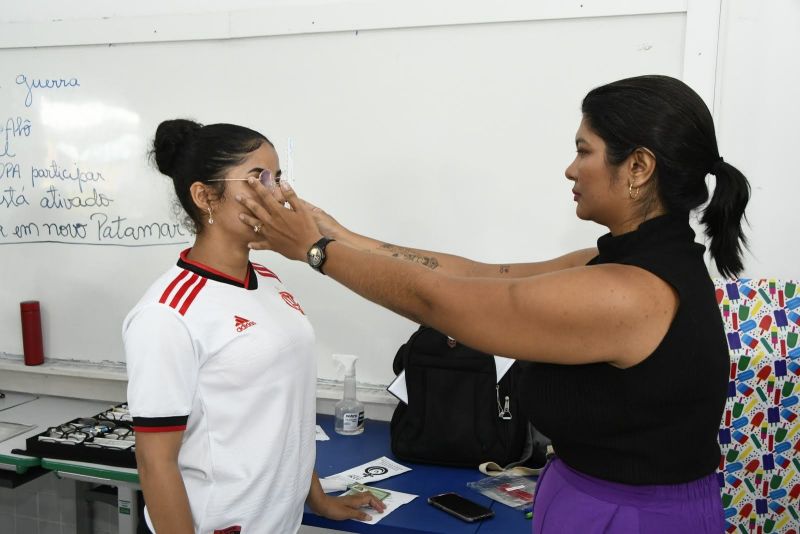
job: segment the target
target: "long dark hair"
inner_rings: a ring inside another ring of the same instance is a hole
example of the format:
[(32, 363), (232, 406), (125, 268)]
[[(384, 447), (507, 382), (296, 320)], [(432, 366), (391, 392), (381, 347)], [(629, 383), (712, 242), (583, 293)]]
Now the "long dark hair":
[(709, 194), (705, 179), (707, 174), (716, 175), (716, 184), (711, 200), (703, 210), (701, 221), (706, 227), (705, 233), (710, 239), (710, 251), (719, 272), (726, 276), (737, 276), (742, 270), (742, 248), (748, 245), (742, 227), (744, 212), (750, 196), (750, 186), (744, 175), (720, 157), (712, 116), (702, 99), (682, 81), (667, 76), (649, 75), (620, 80), (594, 89), (587, 94), (582, 103), (583, 117), (606, 144), (606, 158), (611, 165), (619, 165), (639, 147), (645, 147), (655, 154), (657, 192), (665, 209), (672, 213), (687, 213), (707, 202)]
[(264, 143), (272, 144), (265, 136), (258, 132), (242, 126), (230, 124), (213, 124), (204, 126), (194, 121), (184, 119), (164, 120), (157, 128), (150, 155), (161, 173), (172, 178), (178, 201), (189, 218), (187, 225), (196, 232), (200, 232), (203, 227), (201, 213), (191, 198), (190, 189), (192, 183), (201, 182), (208, 185), (220, 196), (224, 193), (225, 181), (208, 182), (213, 179), (222, 178), (229, 168), (242, 163), (248, 154), (256, 150)]

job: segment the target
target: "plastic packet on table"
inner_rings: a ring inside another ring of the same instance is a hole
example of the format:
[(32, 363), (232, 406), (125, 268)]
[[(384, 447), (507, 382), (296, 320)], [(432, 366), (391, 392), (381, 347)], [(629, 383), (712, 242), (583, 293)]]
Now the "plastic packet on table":
[(490, 498), (513, 508), (520, 509), (528, 508), (532, 505), (534, 492), (536, 481), (532, 478), (517, 476), (502, 476), (487, 477), (478, 481), (466, 483), (468, 487)]

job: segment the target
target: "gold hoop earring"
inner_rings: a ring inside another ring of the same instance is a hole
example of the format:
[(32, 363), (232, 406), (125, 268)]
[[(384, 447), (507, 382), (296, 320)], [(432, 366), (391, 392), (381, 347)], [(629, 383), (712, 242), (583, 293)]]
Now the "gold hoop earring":
[(635, 195), (633, 191), (633, 185), (631, 181), (629, 184), (629, 198), (633, 200), (637, 199), (639, 195), (640, 188), (638, 186), (635, 190)]
[(214, 221), (212, 212), (212, 208), (208, 208), (208, 215), (209, 215), (208, 219), (208, 223), (210, 224), (214, 224)]

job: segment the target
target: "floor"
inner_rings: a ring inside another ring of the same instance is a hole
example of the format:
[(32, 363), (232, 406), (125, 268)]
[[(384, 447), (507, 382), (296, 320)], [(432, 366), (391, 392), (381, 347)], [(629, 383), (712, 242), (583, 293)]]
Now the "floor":
[[(76, 534), (75, 504), (75, 483), (71, 480), (57, 478), (52, 472), (13, 489), (0, 488), (0, 531), (4, 534)], [(93, 534), (115, 534), (117, 530), (116, 508), (108, 503), (96, 502), (89, 507), (93, 522)]]
[[(60, 479), (50, 473), (14, 489), (0, 488), (0, 534), (76, 534), (75, 499), (75, 481), (67, 479)], [(118, 533), (116, 508), (110, 504), (102, 502), (94, 502), (89, 508), (92, 518), (93, 529), (92, 534), (114, 534)], [(338, 531), (302, 526), (299, 534), (336, 534), (345, 531)]]

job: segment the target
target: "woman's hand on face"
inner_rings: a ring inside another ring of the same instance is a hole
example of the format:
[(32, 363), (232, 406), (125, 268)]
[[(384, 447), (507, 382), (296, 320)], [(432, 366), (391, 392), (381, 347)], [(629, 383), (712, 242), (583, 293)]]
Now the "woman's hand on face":
[(380, 514), (384, 511), (385, 506), (382, 502), (369, 492), (339, 497), (333, 497), (326, 495), (311, 507), (314, 512), (329, 519), (335, 520), (356, 519), (364, 521), (370, 520), (371, 516), (366, 513), (363, 508), (368, 506)]
[(237, 195), (235, 199), (247, 208), (247, 212), (240, 213), (239, 217), (242, 222), (255, 230), (262, 238), (248, 244), (251, 249), (273, 250), (290, 259), (305, 261), (308, 249), (322, 237), (311, 213), (311, 209), (297, 196), (285, 180), (280, 183), (281, 191), (289, 207), (282, 204), (273, 193), (275, 185), (271, 186), (272, 192), (253, 177), (248, 182), (255, 193), (255, 198)]
[(342, 226), (339, 222), (326, 212), (308, 201), (301, 200), (310, 211), (320, 233), (324, 236), (340, 240), (342, 240), (348, 231), (345, 227)]

